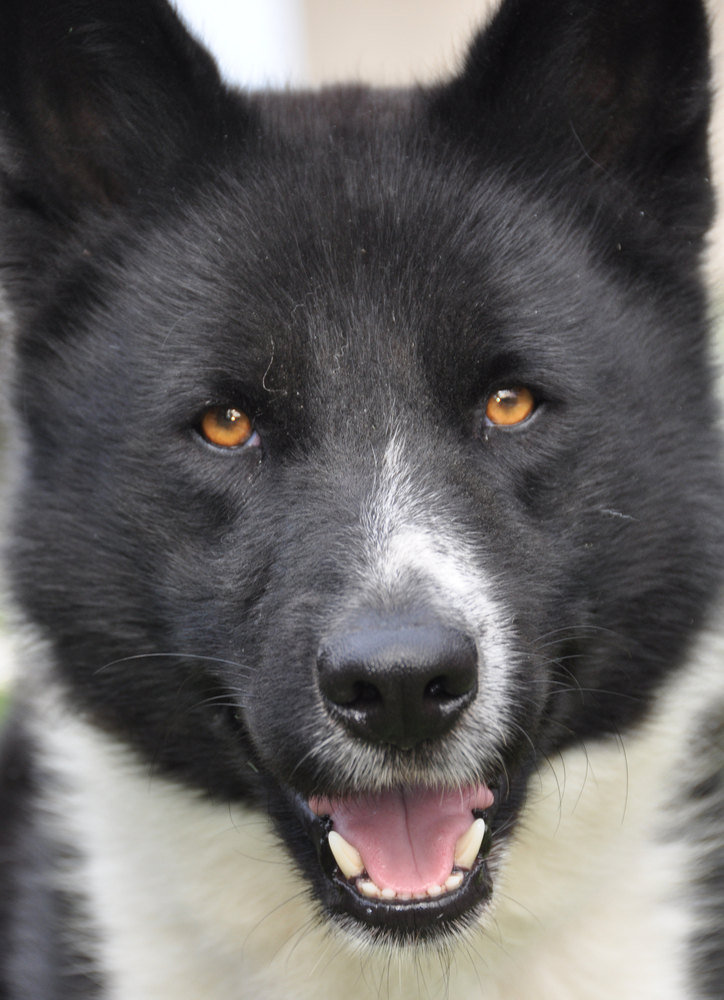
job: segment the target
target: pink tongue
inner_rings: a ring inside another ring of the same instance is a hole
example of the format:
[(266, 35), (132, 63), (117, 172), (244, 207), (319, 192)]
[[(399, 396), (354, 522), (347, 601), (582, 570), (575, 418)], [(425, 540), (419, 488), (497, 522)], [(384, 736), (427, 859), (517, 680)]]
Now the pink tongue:
[(406, 893), (424, 892), (431, 884), (443, 885), (451, 872), (457, 840), (473, 823), (472, 809), (487, 809), (493, 803), (493, 795), (485, 785), (454, 792), (442, 792), (423, 788), (403, 789), (342, 800), (312, 798), (309, 804), (315, 815), (330, 815), (335, 830), (359, 851), (369, 877), (381, 889), (387, 888)]

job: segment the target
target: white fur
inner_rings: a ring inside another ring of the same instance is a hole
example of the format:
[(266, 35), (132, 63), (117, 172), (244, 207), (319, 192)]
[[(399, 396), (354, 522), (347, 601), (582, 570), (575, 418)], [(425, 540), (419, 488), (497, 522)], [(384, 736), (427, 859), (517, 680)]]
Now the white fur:
[[(427, 770), (420, 772), (418, 758), (392, 757), (384, 747), (359, 741), (350, 746), (349, 733), (341, 723), (324, 741), (320, 741), (309, 754), (317, 764), (335, 768), (338, 777), (352, 788), (375, 789), (397, 784), (427, 782), (433, 772), (439, 784), (449, 786), (476, 785), (481, 779), (481, 759), (492, 772), (500, 769), (499, 747), (518, 736), (517, 728), (511, 728), (510, 707), (515, 701), (510, 690), (518, 657), (511, 613), (494, 594), (495, 578), (480, 568), (481, 554), (474, 552), (444, 499), (420, 479), (419, 468), (409, 460), (401, 431), (390, 430), (388, 442), (360, 514), (363, 542), (360, 552), (350, 545), (349, 558), (356, 581), (346, 596), (345, 612), (348, 616), (355, 608), (368, 613), (371, 609), (411, 605), (411, 595), (416, 595), (427, 612), (436, 612), (441, 622), (460, 629), (475, 640), (479, 656), (478, 696), (451, 733), (446, 735), (426, 763)], [(319, 710), (326, 720), (327, 713), (319, 695)]]
[(400, 432), (391, 433), (374, 486), (360, 517), (366, 540), (365, 560), (360, 571), (365, 595), (370, 604), (381, 599), (409, 598), (410, 592), (421, 591), (430, 608), (438, 610), (440, 620), (460, 628), (475, 639), (481, 664), (485, 665), (479, 676), (479, 695), (458, 730), (464, 739), (452, 750), (459, 758), (456, 773), (472, 782), (478, 778), (473, 769), (467, 770), (463, 756), (464, 742), (484, 734), (491, 743), (504, 743), (508, 734), (509, 707), (513, 702), (509, 689), (513, 673), (511, 666), (518, 656), (514, 631), (510, 626), (513, 615), (494, 594), (496, 581), (490, 571), (482, 572), (480, 553), (473, 552), (464, 530), (456, 522), (443, 497), (434, 494), (420, 478), (419, 467), (406, 459), (406, 450)]
[(60, 692), (50, 684), (36, 697), (36, 737), (42, 742), (45, 767), (62, 780), (45, 804), (48, 827), (80, 847), (86, 859), (70, 877), (90, 894), (92, 922), (103, 930), (97, 960), (110, 977), (112, 1000), (294, 1000), (362, 1000), (380, 995), (405, 1000), (450, 996), (454, 1000), (677, 1000), (688, 996), (683, 978), (687, 940), (695, 924), (686, 896), (696, 858), (687, 843), (667, 836), (679, 820), (678, 785), (686, 769), (685, 749), (699, 718), (722, 695), (724, 642), (709, 636), (687, 669), (670, 684), (649, 721), (624, 739), (592, 742), (550, 761), (533, 783), (529, 801), (495, 889), (494, 906), (477, 933), (467, 937), (450, 960), (367, 953), (359, 942), (318, 926), (304, 884), (264, 816), (239, 808), (210, 804), (173, 783), (150, 774), (126, 749), (95, 730), (65, 706)]

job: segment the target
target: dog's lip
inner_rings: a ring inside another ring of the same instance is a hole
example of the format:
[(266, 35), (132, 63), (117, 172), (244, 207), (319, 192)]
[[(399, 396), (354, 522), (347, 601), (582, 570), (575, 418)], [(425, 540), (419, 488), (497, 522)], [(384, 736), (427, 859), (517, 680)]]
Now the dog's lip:
[(505, 793), (502, 780), (492, 787), (493, 803), (485, 810), (474, 810), (472, 818), (483, 818), (486, 824), (486, 832), (482, 846), (469, 871), (465, 872), (461, 886), (438, 895), (425, 898), (401, 899), (370, 898), (361, 894), (354, 881), (346, 878), (340, 870), (330, 848), (328, 838), (334, 824), (330, 816), (317, 814), (310, 806), (308, 799), (297, 793), (291, 794), (296, 814), (315, 848), (326, 889), (321, 893), (323, 901), (332, 912), (349, 917), (374, 929), (386, 929), (401, 933), (423, 933), (427, 930), (437, 933), (444, 927), (461, 921), (489, 898), (492, 891), (492, 881), (487, 860), (492, 845), (495, 815)]

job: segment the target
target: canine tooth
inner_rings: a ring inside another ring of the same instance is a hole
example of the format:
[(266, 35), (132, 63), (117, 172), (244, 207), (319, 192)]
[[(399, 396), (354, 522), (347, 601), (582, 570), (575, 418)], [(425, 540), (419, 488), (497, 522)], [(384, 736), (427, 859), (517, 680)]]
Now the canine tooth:
[(416, 892), (412, 894), (412, 898), (415, 899), (422, 899), (427, 898), (427, 891), (422, 891), (424, 892)]
[(340, 869), (347, 879), (354, 878), (362, 874), (364, 867), (359, 852), (338, 833), (332, 829), (328, 836), (329, 846)]
[(445, 883), (445, 888), (448, 890), (452, 890), (458, 888), (461, 884), (464, 877), (462, 873), (454, 873), (449, 876)]
[(412, 899), (412, 895), (409, 893), (397, 893), (397, 898), (404, 901), (408, 901)]
[(397, 892), (390, 888), (385, 888), (381, 890), (381, 894), (382, 898), (387, 899), (393, 899), (397, 897)]
[(366, 896), (370, 897), (379, 898), (381, 894), (379, 889), (374, 882), (361, 879), (357, 881), (356, 885), (359, 891)]
[(444, 891), (440, 885), (434, 884), (427, 888), (427, 894), (434, 897), (439, 895)]
[(473, 822), (468, 830), (461, 836), (457, 842), (455, 850), (454, 861), (457, 866), (467, 869), (471, 868), (480, 849), (486, 827), (483, 818), (478, 818)]

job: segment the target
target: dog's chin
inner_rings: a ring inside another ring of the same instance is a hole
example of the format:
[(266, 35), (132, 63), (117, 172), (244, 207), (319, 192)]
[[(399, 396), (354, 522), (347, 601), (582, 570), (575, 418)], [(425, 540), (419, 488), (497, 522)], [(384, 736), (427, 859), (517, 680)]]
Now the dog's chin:
[[(493, 893), (493, 868), (489, 856), (501, 824), (500, 808), (508, 791), (501, 781), (494, 788), (483, 785), (451, 792), (418, 788), (363, 794), (336, 800), (286, 793), (291, 809), (313, 849), (306, 854), (311, 864), (303, 865), (323, 914), (335, 925), (352, 934), (358, 944), (408, 947), (423, 944), (444, 946), (482, 916)], [(426, 845), (418, 841), (426, 834)], [(509, 820), (503, 820), (507, 832)]]

